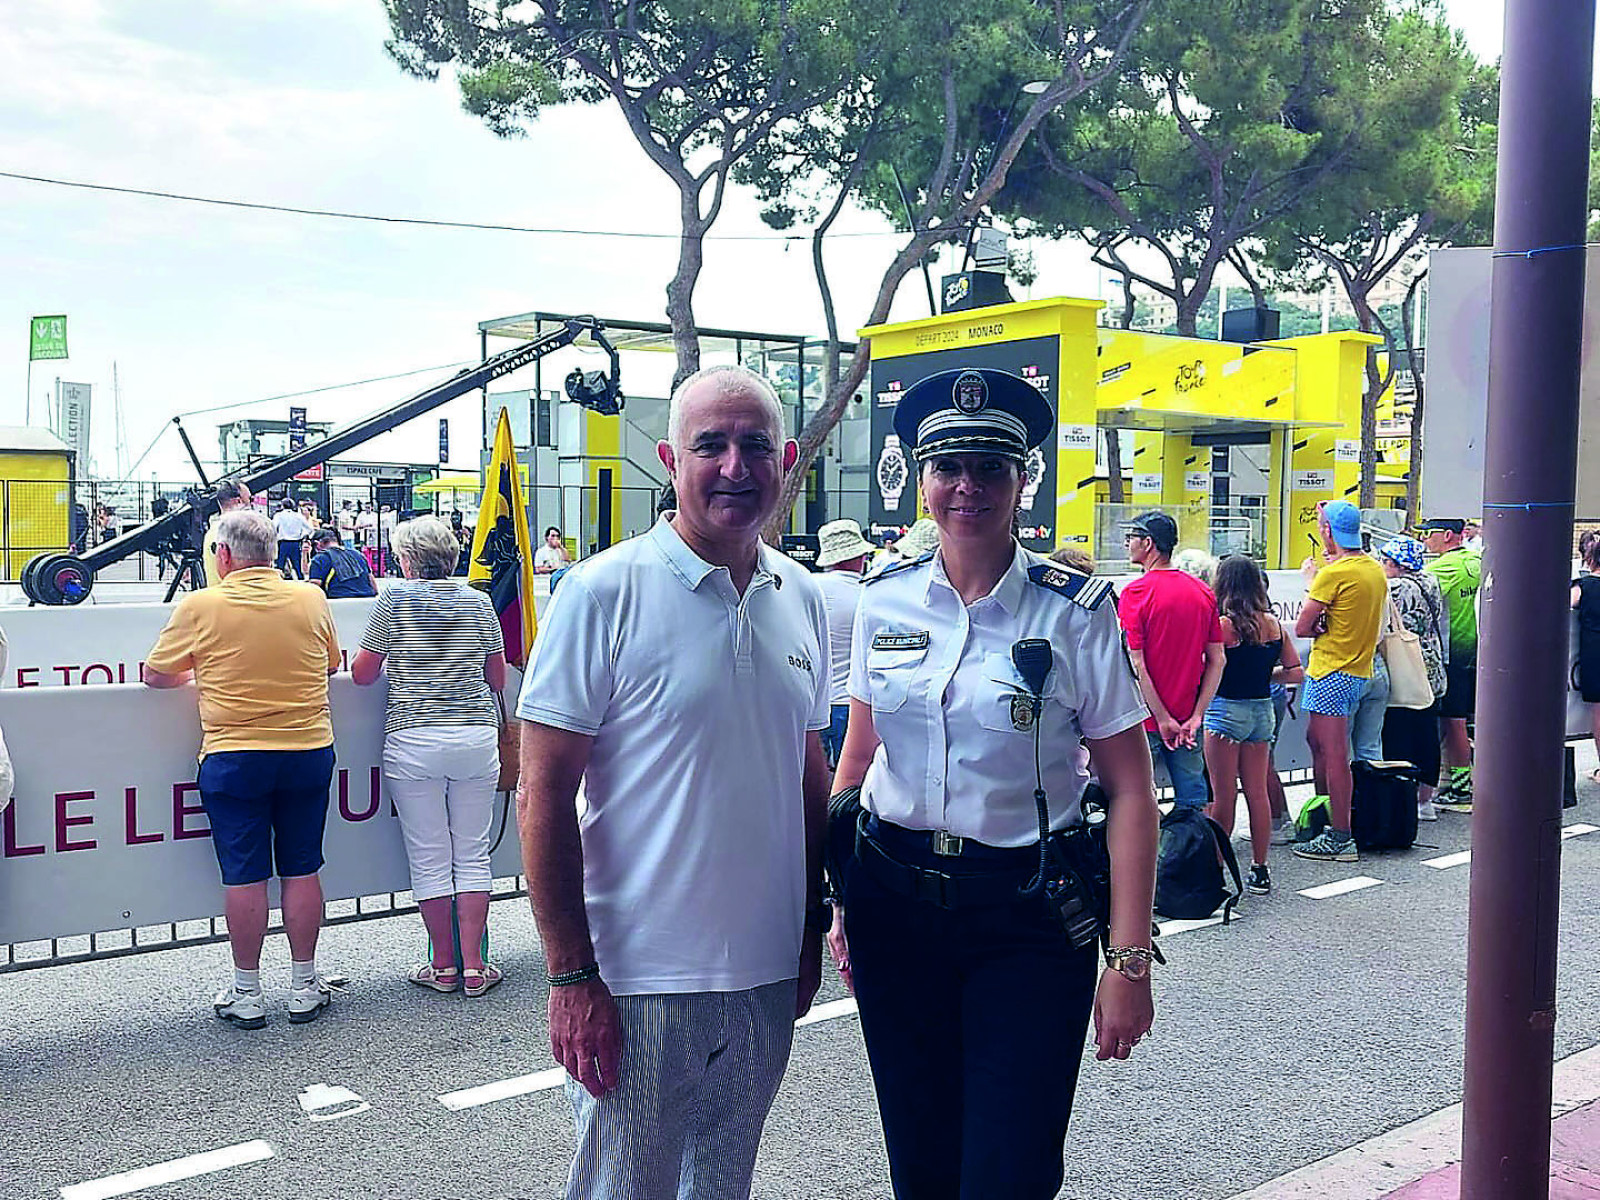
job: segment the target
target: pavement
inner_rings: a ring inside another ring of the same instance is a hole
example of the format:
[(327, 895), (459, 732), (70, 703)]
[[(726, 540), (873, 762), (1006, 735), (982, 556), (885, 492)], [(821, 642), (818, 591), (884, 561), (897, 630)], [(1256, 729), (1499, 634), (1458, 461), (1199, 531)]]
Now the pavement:
[[(229, 977), (226, 947), (211, 945), (0, 975), (0, 1089), (8, 1119), (0, 1136), (0, 1196), (100, 1200), (121, 1195), (189, 1199), (225, 1194), (272, 1200), (371, 1197), (513, 1200), (560, 1195), (571, 1148), (570, 1117), (546, 1039), (544, 965), (524, 901), (496, 902), (490, 928), (507, 981), (481, 1000), (427, 993), (404, 981), (424, 942), (412, 914), (327, 929), (319, 959), (351, 980), (322, 1021), (297, 1027), (286, 1020), (287, 954), (280, 936), (269, 939), (263, 973), (273, 1010), (266, 1030), (239, 1032), (211, 1016), (210, 995)], [(1085, 1061), (1066, 1157), (1065, 1197), (1107, 1200), (1367, 1200), (1451, 1196), (1449, 1168), (1459, 1148), (1470, 817), (1444, 813), (1410, 852), (1366, 855), (1356, 864), (1302, 862), (1274, 848), (1274, 894), (1245, 899), (1234, 922), (1169, 926), (1162, 943), (1171, 964), (1156, 976), (1156, 1034), (1127, 1063)], [(766, 1127), (753, 1194), (762, 1200), (877, 1200), (890, 1195), (879, 1128), (854, 1005), (831, 978), (797, 1036), (790, 1068)], [(1565, 812), (1556, 1043), (1560, 1187), (1591, 1186), (1600, 1074), (1600, 789), (1586, 780), (1595, 755), (1580, 750), (1580, 807)]]

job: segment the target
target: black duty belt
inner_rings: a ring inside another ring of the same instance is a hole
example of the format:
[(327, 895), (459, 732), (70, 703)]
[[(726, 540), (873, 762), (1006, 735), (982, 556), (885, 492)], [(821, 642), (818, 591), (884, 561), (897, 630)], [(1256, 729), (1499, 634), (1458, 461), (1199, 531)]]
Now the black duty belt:
[[(939, 833), (910, 831), (874, 822), (870, 829), (866, 813), (857, 828), (856, 853), (861, 867), (876, 882), (887, 890), (947, 909), (1002, 905), (1017, 902), (1038, 851), (1032, 846), (1013, 850), (991, 847)], [(928, 845), (925, 854), (948, 858), (977, 869), (954, 873), (901, 860), (883, 841), (902, 842), (918, 839)]]

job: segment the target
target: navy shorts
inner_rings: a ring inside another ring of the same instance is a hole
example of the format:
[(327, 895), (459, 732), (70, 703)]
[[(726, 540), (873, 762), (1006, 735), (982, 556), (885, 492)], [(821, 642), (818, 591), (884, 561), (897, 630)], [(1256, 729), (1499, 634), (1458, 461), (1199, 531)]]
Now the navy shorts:
[(281, 878), (313, 875), (323, 866), (322, 843), (335, 757), (333, 746), (312, 750), (263, 750), (225, 751), (208, 754), (201, 763), (197, 780), (225, 887), (265, 882), (276, 872)]
[(1472, 719), (1475, 714), (1476, 665), (1458, 666), (1452, 663), (1446, 663), (1447, 690), (1440, 704), (1440, 712), (1443, 717)]

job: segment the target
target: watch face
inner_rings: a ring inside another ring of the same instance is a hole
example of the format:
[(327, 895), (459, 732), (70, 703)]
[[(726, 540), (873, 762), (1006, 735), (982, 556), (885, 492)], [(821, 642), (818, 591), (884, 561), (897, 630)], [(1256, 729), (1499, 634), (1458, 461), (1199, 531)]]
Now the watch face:
[(1150, 962), (1141, 956), (1120, 956), (1118, 961), (1113, 965), (1115, 969), (1132, 981), (1141, 981), (1150, 977)]

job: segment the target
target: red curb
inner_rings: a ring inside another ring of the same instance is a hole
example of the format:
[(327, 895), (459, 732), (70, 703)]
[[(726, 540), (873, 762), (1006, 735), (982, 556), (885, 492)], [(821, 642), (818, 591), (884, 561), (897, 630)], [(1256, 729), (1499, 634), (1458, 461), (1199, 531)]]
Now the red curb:
[[(1552, 1123), (1550, 1200), (1600, 1200), (1600, 1101), (1595, 1101), (1561, 1116)], [(1438, 1169), (1388, 1194), (1387, 1200), (1460, 1200), (1461, 1168), (1458, 1162)]]

